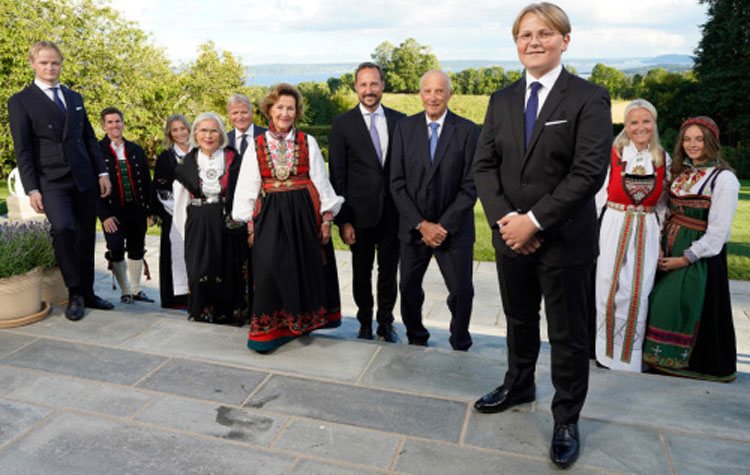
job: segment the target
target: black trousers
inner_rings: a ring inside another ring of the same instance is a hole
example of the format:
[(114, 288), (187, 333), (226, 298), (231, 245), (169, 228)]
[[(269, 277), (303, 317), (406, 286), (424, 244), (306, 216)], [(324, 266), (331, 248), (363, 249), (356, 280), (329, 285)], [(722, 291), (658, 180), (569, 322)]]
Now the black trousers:
[(507, 387), (526, 388), (534, 383), (535, 368), (540, 348), (539, 322), (541, 298), (544, 298), (551, 352), (552, 383), (555, 389), (555, 395), (552, 402), (552, 412), (556, 423), (563, 424), (577, 422), (587, 394), (589, 372), (588, 349), (588, 321), (591, 287), (591, 272), (593, 264), (565, 267), (549, 267), (540, 263), (532, 256), (510, 257), (502, 255), (496, 258), (502, 300), (507, 323), (508, 367), (504, 382)]
[(70, 293), (89, 298), (93, 296), (94, 264), (96, 217), (98, 197), (98, 188), (95, 186), (83, 191), (79, 191), (70, 177), (47, 187), (41, 191), (45, 213), (51, 224), (55, 255), (66, 285)]
[(147, 218), (145, 210), (138, 205), (132, 204), (130, 205), (125, 205), (116, 216), (119, 222), (117, 231), (113, 233), (104, 232), (104, 236), (107, 244), (108, 254), (108, 260), (115, 262), (123, 261), (127, 250), (128, 259), (135, 260), (142, 259), (145, 253), (145, 237), (147, 229)]
[(356, 238), (355, 244), (351, 246), (353, 275), (353, 296), (358, 309), (357, 317), (361, 324), (367, 325), (372, 323), (374, 301), (372, 289), (372, 273), (377, 249), (377, 308), (376, 319), (379, 324), (390, 324), (394, 321), (393, 310), (397, 297), (397, 272), (399, 256), (398, 224), (395, 211), (385, 207), (381, 220), (375, 228), (355, 228)]
[(408, 244), (402, 242), (400, 267), (401, 277), (400, 285), (402, 318), (407, 330), (408, 343), (425, 344), (431, 335), (422, 323), (422, 307), (424, 300), (423, 279), (431, 258), (434, 255), (449, 292), (447, 304), (451, 313), (450, 334), (450, 343), (454, 350), (468, 350), (473, 343), (468, 329), (472, 310), (474, 291), (472, 279), (473, 251), (472, 246), (452, 247), (433, 249), (423, 244)]

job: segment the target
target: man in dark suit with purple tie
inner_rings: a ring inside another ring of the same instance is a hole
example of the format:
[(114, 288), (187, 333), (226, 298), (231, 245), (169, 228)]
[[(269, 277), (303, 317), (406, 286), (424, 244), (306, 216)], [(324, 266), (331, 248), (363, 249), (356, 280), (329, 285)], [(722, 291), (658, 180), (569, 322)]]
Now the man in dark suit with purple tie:
[(498, 412), (535, 399), (535, 367), (540, 347), (539, 320), (540, 301), (544, 297), (552, 359), (551, 370), (555, 395), (551, 404), (555, 423), (550, 451), (551, 462), (563, 469), (573, 465), (579, 454), (578, 419), (586, 397), (589, 373), (587, 319), (592, 267), (597, 254), (597, 217), (593, 197), (602, 185), (612, 142), (610, 100), (606, 90), (567, 72), (561, 65), (561, 57), (570, 42), (570, 22), (563, 10), (548, 2), (524, 7), (513, 25), (513, 35), (520, 60), (526, 69), (525, 76), (515, 83), (492, 94), (475, 159), (477, 187), (493, 236), (502, 299), (507, 321), (508, 368), (502, 385), (475, 402), (475, 410), (486, 413)]
[(360, 323), (359, 338), (373, 339), (372, 326), (374, 301), (372, 291), (372, 271), (377, 249), (378, 274), (377, 281), (377, 308), (375, 315), (378, 325), (376, 334), (385, 341), (397, 342), (397, 335), (393, 328), (393, 310), (397, 297), (397, 269), (399, 257), (398, 228), (398, 215), (389, 187), (391, 164), (391, 143), (396, 124), (405, 114), (380, 105), (385, 84), (382, 72), (378, 65), (366, 62), (359, 65), (355, 72), (355, 88), (359, 101), (357, 106), (334, 119), (329, 136), (329, 165), (332, 184), (337, 193), (346, 199), (335, 219), (343, 242), (350, 246), (352, 256), (354, 300), (358, 308), (357, 317)]
[(94, 270), (95, 227), (98, 199), (109, 195), (111, 187), (106, 166), (96, 137), (79, 94), (59, 84), (58, 80), (62, 67), (63, 55), (55, 43), (40, 41), (31, 46), (29, 60), (36, 77), (33, 83), (9, 99), (8, 104), (9, 118), (17, 162), (22, 182), (29, 195), (31, 207), (39, 213), (45, 212), (51, 224), (55, 254), (69, 293), (69, 302), (64, 315), (71, 320), (80, 320), (84, 314), (84, 307), (109, 310), (113, 305), (95, 295), (93, 290)]

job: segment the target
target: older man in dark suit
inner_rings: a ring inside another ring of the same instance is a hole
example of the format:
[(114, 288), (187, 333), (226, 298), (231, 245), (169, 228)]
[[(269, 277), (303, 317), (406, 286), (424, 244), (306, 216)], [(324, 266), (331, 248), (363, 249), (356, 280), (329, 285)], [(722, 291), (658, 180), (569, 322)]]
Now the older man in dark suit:
[(373, 339), (372, 326), (374, 300), (372, 293), (372, 270), (377, 248), (378, 273), (377, 282), (377, 335), (389, 342), (397, 342), (397, 335), (393, 328), (393, 310), (397, 296), (397, 268), (399, 256), (398, 231), (398, 214), (390, 193), (391, 145), (396, 124), (405, 114), (380, 105), (385, 84), (382, 71), (378, 65), (367, 62), (359, 65), (355, 73), (355, 88), (359, 101), (358, 106), (334, 118), (329, 137), (329, 165), (332, 184), (337, 193), (346, 200), (335, 220), (339, 228), (342, 241), (351, 247), (352, 255), (354, 300), (358, 308), (357, 317), (360, 323), (359, 338)]
[(479, 134), (477, 125), (447, 110), (451, 94), (450, 79), (443, 71), (433, 70), (423, 76), (420, 83), (420, 95), (425, 111), (400, 120), (394, 135), (391, 181), (391, 188), (400, 216), (399, 235), (401, 246), (400, 285), (402, 318), (407, 329), (407, 336), (410, 344), (426, 346), (430, 335), (422, 322), (423, 278), (431, 258), (435, 256), (449, 292), (447, 303), (451, 313), (450, 342), (453, 349), (467, 351), (472, 344), (469, 328), (474, 292), (472, 280), (473, 246), (475, 235), (473, 210), (477, 195), (472, 173), (473, 159)]
[(100, 151), (98, 142), (88, 118), (81, 95), (59, 84), (58, 80), (62, 67), (63, 56), (59, 48), (53, 42), (41, 41), (32, 45), (28, 58), (35, 73), (34, 83), (10, 98), (8, 104), (9, 118), (18, 167), (24, 187), (28, 191), (31, 206), (39, 213), (45, 212), (52, 226), (55, 254), (69, 292), (69, 302), (65, 314), (69, 320), (80, 320), (84, 314), (84, 308), (112, 309), (112, 304), (96, 296), (93, 291), (94, 269), (95, 228), (98, 197), (107, 197), (112, 190), (106, 167)]
[(491, 96), (475, 160), (477, 188), (493, 234), (502, 300), (507, 320), (508, 367), (503, 384), (477, 401), (474, 406), (478, 412), (500, 412), (514, 405), (535, 400), (535, 367), (540, 346), (539, 325), (540, 300), (544, 296), (549, 338), (552, 348), (552, 378), (555, 391), (552, 407), (555, 424), (550, 456), (555, 465), (566, 468), (576, 461), (579, 452), (578, 419), (586, 397), (589, 370), (587, 328), (587, 304), (591, 290), (590, 274), (597, 252), (597, 229), (594, 196), (603, 181), (612, 141), (610, 101), (606, 90), (568, 73), (561, 65), (561, 57), (570, 42), (570, 23), (565, 13), (554, 4), (530, 4), (520, 12), (512, 29), (520, 60), (526, 68), (525, 77)]

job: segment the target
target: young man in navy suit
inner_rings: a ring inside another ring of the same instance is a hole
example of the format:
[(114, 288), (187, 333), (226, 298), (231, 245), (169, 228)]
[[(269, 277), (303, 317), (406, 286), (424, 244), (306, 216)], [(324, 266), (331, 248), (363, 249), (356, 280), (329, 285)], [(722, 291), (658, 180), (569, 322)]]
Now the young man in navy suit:
[(81, 320), (85, 307), (109, 310), (113, 305), (95, 295), (93, 290), (94, 270), (95, 226), (98, 199), (110, 195), (111, 186), (98, 143), (79, 94), (59, 84), (58, 79), (62, 68), (63, 54), (54, 42), (40, 41), (31, 46), (29, 60), (36, 77), (33, 83), (9, 99), (8, 104), (9, 118), (17, 162), (24, 188), (28, 191), (31, 207), (39, 213), (45, 213), (51, 224), (55, 254), (69, 292), (69, 302), (64, 315), (71, 320)]
[(359, 65), (355, 72), (355, 88), (359, 101), (357, 106), (334, 119), (329, 136), (329, 165), (332, 184), (337, 193), (346, 200), (335, 220), (339, 228), (342, 241), (351, 247), (352, 257), (354, 299), (358, 309), (357, 317), (360, 323), (358, 338), (373, 339), (372, 325), (374, 301), (372, 291), (372, 273), (376, 252), (378, 265), (376, 319), (378, 323), (376, 334), (385, 341), (392, 342), (398, 341), (393, 326), (394, 317), (392, 313), (397, 297), (397, 269), (399, 257), (398, 231), (398, 214), (390, 193), (391, 145), (396, 124), (405, 114), (380, 105), (385, 84), (382, 71), (378, 65), (367, 62)]
[(454, 350), (467, 351), (472, 344), (469, 328), (474, 292), (472, 280), (473, 246), (475, 235), (473, 210), (477, 196), (473, 176), (473, 161), (479, 133), (477, 125), (449, 111), (448, 102), (451, 96), (450, 78), (442, 71), (434, 70), (426, 73), (420, 81), (420, 95), (425, 111), (399, 121), (394, 134), (391, 188), (399, 213), (401, 311), (410, 344), (426, 346), (430, 335), (422, 322), (423, 278), (431, 259), (434, 255), (449, 291), (447, 303), (451, 313), (450, 342)]
[(475, 160), (477, 187), (493, 236), (502, 299), (507, 321), (508, 367), (503, 384), (477, 401), (474, 407), (478, 412), (498, 412), (535, 399), (535, 367), (540, 347), (539, 320), (540, 300), (544, 297), (549, 338), (552, 349), (552, 381), (556, 391), (551, 407), (555, 423), (550, 453), (552, 462), (563, 469), (573, 465), (579, 454), (578, 420), (587, 392), (589, 374), (587, 320), (592, 268), (597, 254), (597, 217), (593, 197), (602, 185), (612, 142), (610, 100), (606, 90), (568, 73), (561, 65), (561, 57), (570, 42), (570, 23), (564, 11), (549, 2), (524, 7), (513, 25), (513, 35), (520, 60), (526, 69), (525, 78), (491, 95)]

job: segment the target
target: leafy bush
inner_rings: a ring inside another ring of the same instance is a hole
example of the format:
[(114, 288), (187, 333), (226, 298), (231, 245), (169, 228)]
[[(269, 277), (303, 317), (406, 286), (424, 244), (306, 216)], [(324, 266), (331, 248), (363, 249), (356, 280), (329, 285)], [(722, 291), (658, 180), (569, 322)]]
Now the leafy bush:
[(37, 267), (43, 267), (47, 268), (56, 265), (49, 222), (32, 221), (21, 223), (7, 223), (0, 225), (0, 278), (23, 274)]
[(750, 148), (745, 147), (743, 144), (739, 144), (736, 148), (728, 146), (722, 146), (722, 156), (735, 170), (738, 178), (742, 179), (746, 179), (750, 178)]

